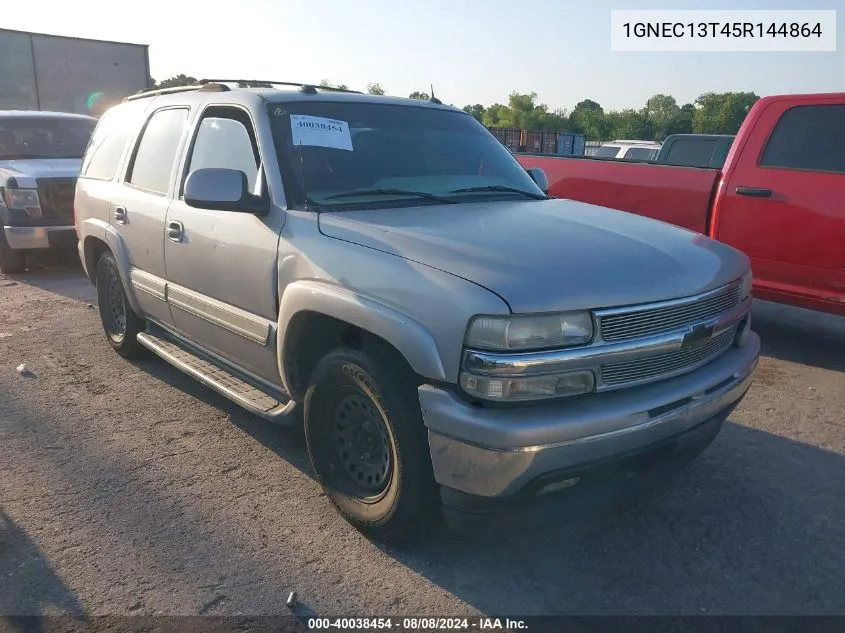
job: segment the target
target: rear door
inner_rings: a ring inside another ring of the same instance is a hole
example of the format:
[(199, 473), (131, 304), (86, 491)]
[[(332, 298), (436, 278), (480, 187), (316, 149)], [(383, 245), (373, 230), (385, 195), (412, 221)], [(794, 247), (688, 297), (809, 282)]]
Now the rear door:
[(177, 165), (177, 158), (185, 141), (189, 111), (188, 107), (168, 107), (154, 110), (147, 120), (131, 153), (123, 186), (118, 189), (112, 199), (111, 222), (123, 241), (130, 260), (130, 281), (139, 305), (144, 314), (164, 324), (172, 324), (171, 314), (166, 299), (166, 280), (164, 255), (165, 221)]
[(274, 386), (279, 386), (279, 374), (275, 357), (274, 337), (277, 314), (277, 257), (279, 236), (284, 220), (282, 211), (274, 208), (264, 217), (252, 214), (196, 208), (186, 205), (182, 193), (185, 181), (192, 171), (202, 168), (228, 168), (244, 172), (254, 193), (268, 195), (261, 176), (262, 169), (255, 125), (249, 113), (240, 107), (210, 105), (203, 111), (196, 126), (181, 175), (176, 197), (167, 214), (167, 226), (178, 233), (178, 238), (167, 237), (164, 244), (168, 284), (168, 297), (176, 329), (189, 339)]
[(718, 217), (717, 238), (743, 251), (751, 257), (756, 286), (764, 292), (802, 295), (814, 301), (845, 302), (845, 135), (845, 105), (840, 100), (819, 98), (800, 102), (774, 101), (766, 108), (752, 130), (726, 186)]

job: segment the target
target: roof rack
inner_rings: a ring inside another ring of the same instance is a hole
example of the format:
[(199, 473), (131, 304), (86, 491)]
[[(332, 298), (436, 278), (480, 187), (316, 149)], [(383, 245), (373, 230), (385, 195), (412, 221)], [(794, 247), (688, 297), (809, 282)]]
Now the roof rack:
[(192, 91), (215, 92), (222, 92), (231, 90), (228, 86), (218, 83), (206, 82), (208, 83), (201, 83), (185, 86), (179, 86), (167, 88), (150, 90), (145, 91), (143, 90), (124, 98), (123, 101), (129, 101), (161, 95)]
[(320, 90), (325, 91), (361, 94), (361, 92), (355, 90), (297, 82), (283, 81), (258, 80), (238, 79), (202, 79), (198, 82), (203, 85), (214, 84), (265, 84), (271, 87), (276, 86), (287, 86), (298, 87), (303, 92), (313, 94)]

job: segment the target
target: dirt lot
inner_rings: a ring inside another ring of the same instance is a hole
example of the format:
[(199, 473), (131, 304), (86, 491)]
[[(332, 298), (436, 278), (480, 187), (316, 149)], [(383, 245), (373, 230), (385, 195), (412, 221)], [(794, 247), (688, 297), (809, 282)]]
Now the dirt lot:
[[(642, 496), (630, 506), (574, 523), (508, 538), (494, 532), (474, 538), (441, 531), (408, 548), (379, 548), (356, 533), (335, 515), (311, 476), (301, 437), (267, 426), (155, 358), (132, 364), (115, 355), (104, 342), (91, 289), (77, 268), (58, 267), (0, 279), (0, 614), (269, 614), (283, 611), (287, 592), (296, 588), (302, 601), (319, 614), (552, 614), (845, 613), (845, 320), (761, 303), (754, 309), (755, 328), (764, 340), (764, 354), (754, 387), (714, 445), (699, 460), (661, 489)], [(35, 376), (23, 377), (15, 369), (26, 362)]]

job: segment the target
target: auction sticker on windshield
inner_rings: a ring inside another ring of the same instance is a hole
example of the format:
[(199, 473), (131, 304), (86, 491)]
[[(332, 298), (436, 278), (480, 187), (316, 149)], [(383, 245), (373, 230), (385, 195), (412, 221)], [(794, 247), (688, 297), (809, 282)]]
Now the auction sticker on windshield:
[(352, 151), (353, 149), (348, 123), (344, 121), (306, 115), (298, 115), (290, 114), (293, 146), (298, 145), (324, 147)]

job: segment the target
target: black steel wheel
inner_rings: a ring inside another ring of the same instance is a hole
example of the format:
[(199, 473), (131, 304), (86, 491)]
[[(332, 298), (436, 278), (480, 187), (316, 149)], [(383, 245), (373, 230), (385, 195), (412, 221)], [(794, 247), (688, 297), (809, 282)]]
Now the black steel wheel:
[(381, 498), (389, 484), (392, 471), (391, 444), (385, 420), (375, 404), (365, 393), (353, 388), (342, 390), (339, 400), (335, 406), (334, 423), (334, 437), (339, 469), (350, 479), (346, 486), (353, 495), (366, 502), (372, 502)]
[(436, 487), (432, 476), (429, 449), (413, 382), (408, 371), (391, 366), (404, 360), (353, 350), (342, 349), (329, 353), (319, 362), (312, 375), (305, 398), (304, 421), (306, 441), (313, 468), (328, 497), (346, 520), (367, 535), (380, 540), (396, 540), (414, 536), (438, 515), (436, 504)]
[(136, 357), (143, 349), (136, 339), (137, 334), (145, 329), (145, 321), (135, 313), (130, 305), (124, 289), (117, 264), (111, 252), (107, 251), (101, 257), (97, 266), (96, 286), (101, 320), (107, 339), (112, 347), (121, 355), (127, 358)]

